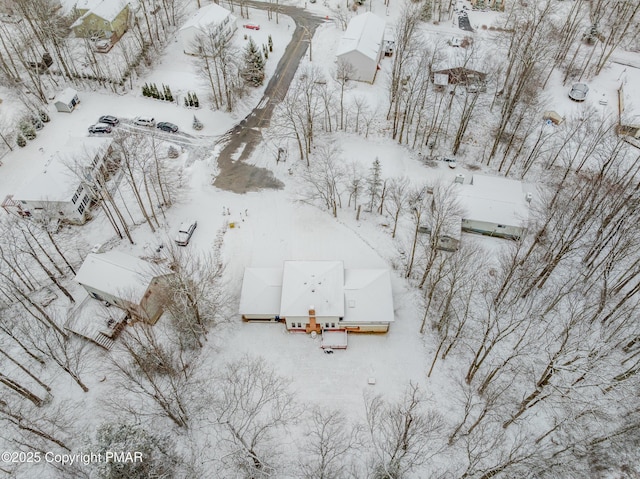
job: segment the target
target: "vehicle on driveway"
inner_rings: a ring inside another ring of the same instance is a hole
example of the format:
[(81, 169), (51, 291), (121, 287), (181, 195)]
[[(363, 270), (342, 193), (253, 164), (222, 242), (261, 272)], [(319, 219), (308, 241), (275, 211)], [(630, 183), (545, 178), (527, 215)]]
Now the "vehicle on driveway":
[(181, 224), (177, 235), (175, 239), (176, 244), (180, 246), (187, 246), (197, 226), (197, 221), (193, 220), (189, 221), (186, 221)]
[(455, 159), (446, 157), (442, 158), (442, 160), (447, 164), (449, 168), (453, 169), (456, 168), (457, 164)]
[(168, 122), (160, 122), (157, 124), (157, 128), (162, 130), (162, 131), (174, 133), (178, 131), (178, 126), (172, 123)]
[(108, 134), (112, 132), (112, 128), (110, 125), (102, 123), (98, 123), (98, 124), (91, 125), (88, 129), (89, 133), (92, 134), (99, 134), (101, 133)]
[(575, 101), (581, 102), (585, 100), (588, 94), (589, 88), (586, 84), (582, 83), (575, 83), (572, 87), (569, 93), (569, 98)]
[(146, 126), (151, 127), (155, 126), (155, 119), (152, 117), (139, 116), (135, 118), (134, 119), (134, 124), (141, 126)]
[(110, 125), (115, 126), (119, 124), (119, 120), (115, 116), (109, 115), (104, 115), (99, 118), (99, 123), (107, 124)]
[(245, 24), (242, 26), (246, 29), (256, 30), (260, 30), (260, 25), (254, 24)]
[(452, 37), (448, 42), (449, 45), (453, 47), (461, 47), (462, 45), (462, 39), (461, 39), (457, 37)]

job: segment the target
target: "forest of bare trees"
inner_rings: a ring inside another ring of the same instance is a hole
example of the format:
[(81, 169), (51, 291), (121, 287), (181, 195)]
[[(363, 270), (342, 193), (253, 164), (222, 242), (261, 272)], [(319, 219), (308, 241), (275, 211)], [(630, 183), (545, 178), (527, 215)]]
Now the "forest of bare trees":
[[(600, 75), (616, 48), (638, 45), (640, 9), (637, 2), (618, 0), (577, 1), (562, 10), (556, 0), (516, 2), (491, 38), (505, 55), (488, 58), (475, 43), (461, 51), (461, 66), (487, 71), (485, 89), (437, 89), (431, 76), (443, 60), (442, 43), (426, 41), (421, 31), (423, 19), (447, 20), (452, 5), (434, 0), (409, 3), (395, 25), (395, 50), (389, 74), (377, 79), (385, 84), (387, 97), (374, 106), (355, 90), (349, 64), (337, 63), (329, 74), (314, 64), (302, 68), (275, 114), (270, 134), (296, 155), (297, 198), (337, 218), (376, 222), (395, 249), (391, 261), (397, 281), (407, 285), (417, 314), (407, 320), (424, 345), (422, 376), (394, 395), (363, 394), (360, 415), (351, 415), (319, 397), (316, 405), (264, 356), (217, 355), (216, 334), (231, 326), (235, 296), (229, 292), (220, 251), (225, 234), (220, 231), (212, 249), (199, 253), (168, 247), (153, 258), (172, 269), (163, 320), (153, 326), (138, 322), (127, 327), (111, 352), (103, 351), (73, 335), (64, 327), (79, 298), (73, 278), (88, 249), (72, 226), (62, 225), (47, 212), (31, 220), (3, 214), (0, 224), (0, 432), (3, 447), (32, 453), (78, 454), (116, 450), (142, 451), (146, 461), (124, 467), (75, 463), (0, 464), (0, 471), (17, 477), (142, 478), (152, 477), (347, 478), (532, 479), (638, 477), (637, 452), (640, 448), (640, 209), (640, 153), (614, 134), (617, 120), (588, 110), (555, 128), (543, 125), (541, 90), (558, 74), (566, 84)], [(118, 47), (127, 61), (123, 72), (99, 61), (87, 44), (88, 74), (65, 35), (71, 19), (60, 16), (48, 1), (18, 0), (14, 6), (25, 20), (19, 32), (0, 22), (0, 80), (36, 112), (50, 89), (66, 83), (118, 91), (156, 59), (168, 34), (180, 25), (183, 5), (176, 0), (140, 1), (131, 42)], [(385, 136), (428, 165), (432, 156), (477, 152), (477, 164), (499, 174), (538, 183), (525, 237), (490, 249), (466, 236), (456, 252), (439, 250), (438, 239), (463, 212), (455, 197), (455, 185), (387, 174), (381, 158), (372, 158), (367, 167), (346, 158), (336, 135)], [(92, 214), (109, 224), (115, 240), (134, 245), (141, 231), (162, 235), (166, 210), (181, 199), (181, 177), (168, 160), (165, 147), (154, 135), (117, 132), (108, 165), (88, 181), (81, 171), (82, 158), (68, 159), (69, 172), (83, 179), (92, 193)], [(199, 38), (202, 55), (195, 60), (209, 91), (212, 109), (233, 111), (243, 93), (236, 50), (210, 35)], [(55, 67), (43, 75), (28, 66), (46, 51), (53, 55)], [(83, 409), (89, 392), (99, 394), (101, 415)]]

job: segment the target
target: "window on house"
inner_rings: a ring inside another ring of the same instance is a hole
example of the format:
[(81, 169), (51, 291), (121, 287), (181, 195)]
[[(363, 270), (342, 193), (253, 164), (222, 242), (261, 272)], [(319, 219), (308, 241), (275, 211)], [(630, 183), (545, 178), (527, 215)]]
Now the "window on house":
[(82, 204), (78, 207), (77, 211), (81, 214), (83, 214), (83, 213), (85, 209), (85, 205), (83, 204)]
[(498, 228), (504, 228), (507, 226), (501, 225), (497, 225)]

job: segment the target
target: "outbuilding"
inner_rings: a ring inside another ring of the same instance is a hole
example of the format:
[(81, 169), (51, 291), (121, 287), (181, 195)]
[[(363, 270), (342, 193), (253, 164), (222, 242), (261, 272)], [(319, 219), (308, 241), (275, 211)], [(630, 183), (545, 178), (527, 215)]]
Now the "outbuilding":
[(78, 97), (78, 93), (75, 89), (69, 88), (65, 88), (56, 98), (54, 105), (59, 112), (72, 112), (75, 108), (80, 102)]
[(366, 82), (373, 83), (378, 69), (378, 65), (384, 52), (385, 21), (371, 12), (367, 12), (352, 18), (339, 44), (336, 55), (338, 61), (350, 64), (353, 70), (349, 79)]

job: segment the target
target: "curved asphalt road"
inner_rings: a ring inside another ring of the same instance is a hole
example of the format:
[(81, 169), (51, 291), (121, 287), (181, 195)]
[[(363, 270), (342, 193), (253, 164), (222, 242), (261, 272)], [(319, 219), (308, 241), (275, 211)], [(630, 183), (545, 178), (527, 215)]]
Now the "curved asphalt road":
[[(262, 139), (261, 128), (268, 127), (275, 107), (284, 98), (293, 79), (299, 63), (308, 48), (307, 30), (312, 37), (317, 27), (325, 20), (297, 7), (280, 5), (280, 14), (291, 17), (297, 25), (292, 38), (277, 66), (275, 73), (268, 83), (263, 96), (257, 107), (237, 125), (224, 135), (219, 143), (227, 142), (218, 157), (219, 173), (212, 184), (222, 189), (238, 193), (244, 193), (265, 188), (282, 188), (282, 183), (274, 177), (270, 170), (249, 165), (244, 162), (253, 152)], [(248, 0), (244, 0), (250, 7), (261, 9), (271, 8), (274, 4)]]

